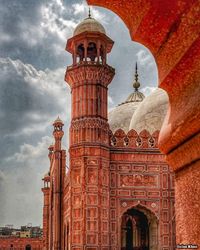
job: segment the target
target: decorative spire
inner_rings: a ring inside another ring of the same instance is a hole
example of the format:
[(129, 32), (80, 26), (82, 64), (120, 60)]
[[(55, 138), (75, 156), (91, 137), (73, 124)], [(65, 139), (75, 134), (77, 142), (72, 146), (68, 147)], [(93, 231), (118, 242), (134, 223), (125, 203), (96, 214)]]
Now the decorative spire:
[(120, 104), (119, 105), (119, 106), (124, 104), (134, 102), (134, 103), (138, 102), (142, 102), (143, 101), (145, 97), (143, 93), (139, 91), (138, 90), (140, 86), (140, 82), (138, 80), (138, 70), (137, 63), (136, 61), (135, 70), (135, 76), (134, 74), (135, 78), (133, 84), (133, 89), (134, 87), (135, 91), (129, 95), (125, 102), (123, 102)]
[(88, 18), (91, 18), (91, 10), (89, 6), (89, 9)]
[(137, 70), (138, 70), (137, 66), (137, 62), (136, 61), (135, 72), (135, 80), (133, 84), (133, 86), (135, 90), (135, 91), (139, 91), (138, 90), (140, 86), (140, 84), (138, 80), (138, 74)]

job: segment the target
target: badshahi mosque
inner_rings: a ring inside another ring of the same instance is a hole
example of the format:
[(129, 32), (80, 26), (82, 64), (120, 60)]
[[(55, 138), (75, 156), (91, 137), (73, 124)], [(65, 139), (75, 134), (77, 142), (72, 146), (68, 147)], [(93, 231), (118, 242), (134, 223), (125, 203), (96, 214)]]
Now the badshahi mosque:
[(44, 196), (43, 219), (43, 242), (32, 247), (29, 243), (29, 248), (14, 248), (18, 249), (77, 250), (173, 250), (175, 246), (174, 176), (164, 156), (158, 149), (158, 138), (160, 129), (168, 108), (168, 97), (164, 91), (158, 88), (146, 97), (140, 90), (140, 85), (137, 64), (133, 81), (133, 92), (121, 103), (108, 113), (108, 86), (111, 82), (115, 74), (114, 68), (107, 64), (107, 54), (111, 52), (114, 43), (106, 34), (104, 27), (90, 15), (75, 28), (73, 36), (67, 42), (66, 49), (72, 56), (72, 65), (67, 67), (65, 78), (71, 89), (71, 122), (69, 135), (65, 134), (69, 139), (69, 170), (66, 172), (66, 152), (62, 147), (62, 140), (64, 133), (64, 124), (59, 117), (53, 124), (53, 136), (56, 142), (49, 147), (49, 154), (50, 166), (43, 179), (44, 183), (42, 190)]

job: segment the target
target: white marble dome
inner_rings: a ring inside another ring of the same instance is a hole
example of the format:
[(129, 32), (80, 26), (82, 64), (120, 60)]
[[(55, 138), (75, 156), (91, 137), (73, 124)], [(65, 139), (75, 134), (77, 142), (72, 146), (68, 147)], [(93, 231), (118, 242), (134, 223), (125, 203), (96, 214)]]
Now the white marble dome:
[(166, 114), (168, 106), (168, 97), (165, 91), (159, 88), (156, 89), (156, 90), (152, 92), (149, 96), (147, 96), (143, 102), (139, 105), (137, 109), (134, 113), (130, 122), (129, 130), (133, 129), (137, 131), (138, 132), (140, 132), (145, 129), (149, 131), (151, 133), (155, 132), (156, 130), (160, 130)]
[(129, 103), (124, 103), (120, 105), (119, 105), (109, 112), (108, 119), (109, 124), (111, 129), (113, 133), (118, 129), (122, 129), (126, 132), (128, 132), (131, 119), (133, 115), (139, 104), (139, 102), (127, 102)]
[(143, 93), (139, 91), (140, 86), (140, 82), (138, 80), (137, 64), (136, 62), (135, 73), (135, 79), (133, 83), (134, 92), (129, 95), (125, 102), (123, 102), (109, 112), (108, 119), (109, 124), (111, 129), (113, 133), (118, 129), (123, 129), (126, 134), (129, 130), (130, 122), (134, 113), (139, 105), (145, 98), (144, 94)]
[(85, 19), (79, 24), (78, 25), (75, 29), (74, 32), (74, 36), (87, 31), (90, 32), (99, 32), (105, 34), (106, 34), (106, 32), (102, 24), (99, 23), (96, 19), (89, 17)]

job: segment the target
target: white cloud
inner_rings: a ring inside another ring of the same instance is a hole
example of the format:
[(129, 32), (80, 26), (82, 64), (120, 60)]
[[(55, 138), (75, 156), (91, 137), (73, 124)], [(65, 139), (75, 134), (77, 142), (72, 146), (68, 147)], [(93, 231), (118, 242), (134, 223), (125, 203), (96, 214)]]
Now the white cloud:
[(66, 37), (70, 36), (72, 33), (77, 24), (76, 22), (71, 19), (65, 19), (65, 15), (63, 14), (65, 10), (65, 8), (61, 8), (60, 10), (60, 1), (56, 1), (53, 5), (52, 3), (45, 5), (44, 4), (41, 8), (42, 17), (43, 17), (41, 21), (41, 26), (44, 31), (47, 31), (53, 34), (58, 36), (62, 41), (66, 41)]
[(14, 161), (19, 162), (32, 161), (32, 160), (36, 161), (40, 158), (46, 154), (47, 154), (47, 150), (50, 144), (52, 144), (52, 138), (48, 136), (44, 136), (46, 137), (42, 137), (42, 140), (38, 142), (36, 146), (34, 146), (30, 144), (24, 144), (20, 146), (20, 152), (15, 153), (14, 155), (8, 158), (7, 157), (7, 161)]
[(137, 56), (137, 60), (140, 65), (145, 66), (143, 65), (153, 66), (154, 61), (153, 56), (152, 56), (148, 53), (146, 52), (148, 51), (143, 50), (139, 50), (136, 55)]
[(151, 87), (147, 86), (141, 89), (141, 90), (144, 94), (146, 96), (150, 95), (156, 88), (157, 87)]
[[(86, 3), (84, 0), (84, 2), (78, 3), (73, 4), (72, 7), (74, 10), (74, 15), (79, 15), (81, 14), (83, 19), (84, 18), (87, 17), (89, 13), (89, 7)], [(105, 22), (105, 19), (107, 19), (104, 14), (95, 8), (91, 6), (90, 5), (91, 15), (91, 16), (98, 20), (102, 22)]]
[(88, 11), (88, 5), (87, 7), (85, 3), (76, 3), (71, 6), (74, 8), (74, 14), (77, 15), (81, 13), (81, 14), (85, 14), (87, 8)]
[(108, 104), (113, 105), (114, 103), (114, 102), (111, 96), (109, 94), (108, 99)]
[(98, 10), (94, 8), (91, 8), (91, 12), (93, 17), (103, 24), (107, 24), (110, 19), (101, 12)]

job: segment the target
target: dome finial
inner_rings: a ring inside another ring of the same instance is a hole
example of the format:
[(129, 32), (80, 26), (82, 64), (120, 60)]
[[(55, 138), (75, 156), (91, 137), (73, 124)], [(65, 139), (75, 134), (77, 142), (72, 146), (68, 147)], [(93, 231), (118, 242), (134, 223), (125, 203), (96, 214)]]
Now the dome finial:
[(136, 61), (135, 70), (135, 82), (134, 80), (133, 86), (135, 90), (135, 91), (139, 91), (138, 90), (140, 86), (140, 84), (138, 80), (138, 74), (137, 69), (138, 71), (137, 63)]
[(137, 61), (135, 67), (135, 80), (137, 83), (138, 79), (137, 66)]
[(91, 18), (91, 10), (89, 6), (88, 18)]

